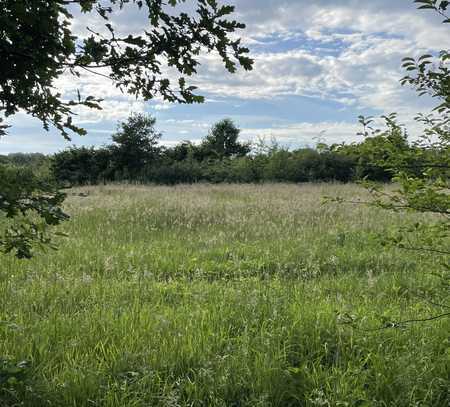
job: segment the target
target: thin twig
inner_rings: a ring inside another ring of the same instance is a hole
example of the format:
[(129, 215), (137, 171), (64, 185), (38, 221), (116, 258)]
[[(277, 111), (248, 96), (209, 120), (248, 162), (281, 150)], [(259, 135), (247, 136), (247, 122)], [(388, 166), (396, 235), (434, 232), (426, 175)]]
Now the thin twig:
[(96, 75), (101, 76), (107, 79), (112, 80), (113, 80), (110, 76), (103, 74), (99, 72), (94, 71), (90, 69), (85, 66), (78, 66), (88, 72), (93, 74)]
[(449, 313), (445, 313), (440, 315), (435, 316), (422, 319), (414, 319), (397, 322), (393, 322), (392, 325), (394, 326), (388, 326), (384, 328), (394, 328), (403, 325), (411, 323), (424, 322), (432, 321), (440, 319), (445, 317), (449, 317), (450, 315), (450, 311)]
[(413, 319), (395, 322), (390, 322), (380, 327), (371, 329), (365, 329), (359, 328), (353, 325), (351, 325), (354, 329), (359, 331), (366, 332), (374, 332), (381, 331), (389, 329), (399, 328), (405, 325), (415, 323), (425, 322), (429, 322), (433, 321), (447, 317), (450, 317), (450, 312), (431, 317), (420, 319)]

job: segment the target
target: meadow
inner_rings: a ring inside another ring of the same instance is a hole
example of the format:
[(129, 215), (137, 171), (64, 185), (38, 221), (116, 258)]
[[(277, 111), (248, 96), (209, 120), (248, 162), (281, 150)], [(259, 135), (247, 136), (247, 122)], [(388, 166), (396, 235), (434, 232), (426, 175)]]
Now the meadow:
[(364, 206), (321, 202), (326, 195), (366, 199), (366, 192), (357, 185), (322, 184), (271, 184), (263, 185), (183, 185), (172, 187), (125, 185), (86, 187), (70, 190), (65, 210), (73, 217), (59, 229), (69, 235), (58, 239), (59, 250), (37, 254), (32, 260), (18, 260), (10, 256), (0, 256), (0, 406), (392, 406), (448, 406), (450, 402), (450, 319), (408, 324), (395, 328), (382, 328), (386, 322), (423, 318), (441, 312), (425, 294), (439, 284), (432, 272), (438, 272), (442, 258), (381, 246), (377, 234), (414, 220), (417, 215), (394, 213)]

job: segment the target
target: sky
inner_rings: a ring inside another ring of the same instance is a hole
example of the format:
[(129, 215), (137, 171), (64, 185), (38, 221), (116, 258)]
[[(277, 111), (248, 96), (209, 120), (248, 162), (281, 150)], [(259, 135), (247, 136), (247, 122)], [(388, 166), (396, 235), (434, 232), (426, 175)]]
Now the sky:
[[(430, 99), (417, 97), (413, 90), (401, 86), (399, 81), (405, 73), (401, 67), (401, 58), (437, 52), (450, 47), (450, 37), (447, 26), (441, 24), (441, 18), (430, 11), (418, 11), (412, 0), (218, 0), (237, 6), (233, 18), (245, 23), (248, 27), (239, 33), (255, 61), (253, 71), (247, 72), (242, 70), (230, 75), (215, 54), (203, 55), (198, 75), (191, 81), (206, 98), (205, 104), (189, 105), (170, 104), (158, 99), (145, 102), (122, 94), (109, 81), (98, 76), (83, 76), (79, 79), (66, 75), (57, 80), (55, 87), (66, 97), (79, 90), (82, 95), (92, 95), (104, 99), (102, 111), (81, 110), (74, 121), (89, 131), (86, 136), (73, 136), (72, 141), (66, 141), (53, 129), (45, 132), (40, 122), (20, 112), (7, 120), (10, 125), (9, 134), (0, 139), (0, 154), (19, 152), (40, 152), (48, 154), (60, 151), (72, 145), (99, 146), (109, 144), (119, 122), (126, 119), (131, 112), (145, 112), (157, 118), (156, 128), (163, 133), (161, 141), (166, 145), (173, 145), (183, 140), (198, 142), (203, 138), (214, 123), (224, 118), (231, 118), (241, 130), (242, 140), (272, 139), (289, 148), (313, 146), (318, 142), (333, 143), (360, 141), (358, 115), (380, 115), (396, 112), (414, 138), (421, 130), (413, 120), (416, 112), (429, 111), (436, 103)], [(145, 27), (145, 16), (129, 5), (115, 17), (114, 23), (119, 29), (137, 31)], [(75, 14), (73, 30), (82, 36), (86, 26), (98, 28), (99, 22), (88, 15)]]

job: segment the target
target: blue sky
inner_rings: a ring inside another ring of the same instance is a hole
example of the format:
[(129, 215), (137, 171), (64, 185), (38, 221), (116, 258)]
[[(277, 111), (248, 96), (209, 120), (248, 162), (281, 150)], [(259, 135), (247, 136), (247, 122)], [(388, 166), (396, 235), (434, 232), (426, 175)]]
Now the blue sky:
[[(413, 135), (420, 130), (411, 118), (419, 111), (429, 110), (433, 106), (430, 100), (417, 98), (413, 91), (400, 87), (399, 80), (402, 76), (401, 59), (406, 56), (416, 56), (450, 47), (448, 28), (441, 25), (439, 17), (429, 12), (417, 11), (412, 0), (230, 0), (222, 0), (236, 5), (236, 19), (247, 23), (247, 29), (241, 32), (244, 43), (248, 45), (255, 60), (254, 71), (227, 74), (216, 54), (203, 56), (201, 69), (193, 81), (206, 97), (206, 103), (199, 105), (176, 105), (157, 100), (145, 102), (122, 95), (108, 81), (95, 76), (83, 76), (79, 81), (65, 75), (55, 85), (65, 95), (73, 94), (78, 88), (84, 94), (92, 94), (105, 100), (102, 112), (81, 110), (76, 121), (89, 131), (86, 137), (74, 136), (71, 142), (64, 141), (55, 130), (45, 132), (39, 122), (21, 113), (7, 120), (12, 126), (8, 135), (0, 140), (0, 154), (21, 151), (51, 153), (72, 145), (100, 146), (109, 143), (118, 121), (125, 119), (130, 112), (147, 112), (157, 117), (157, 127), (163, 134), (162, 142), (169, 145), (184, 140), (198, 141), (205, 136), (213, 123), (225, 117), (232, 118), (241, 129), (242, 139), (272, 138), (293, 148), (306, 145), (313, 146), (319, 138), (328, 143), (358, 141), (357, 115), (378, 115), (396, 111)], [(140, 31), (145, 23), (144, 16), (128, 7), (115, 20), (115, 24), (124, 29)], [(76, 16), (73, 28), (82, 35), (85, 26), (98, 26), (98, 22), (88, 15)]]

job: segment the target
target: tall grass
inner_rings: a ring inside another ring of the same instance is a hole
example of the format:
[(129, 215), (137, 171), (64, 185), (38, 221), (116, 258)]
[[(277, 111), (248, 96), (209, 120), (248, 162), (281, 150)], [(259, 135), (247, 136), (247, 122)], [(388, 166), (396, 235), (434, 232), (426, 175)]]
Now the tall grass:
[[(364, 191), (353, 185), (277, 185), (255, 186), (186, 186), (168, 187), (110, 186), (75, 189), (66, 206), (73, 219), (62, 228), (70, 237), (61, 241), (59, 251), (40, 254), (30, 261), (18, 261), (11, 257), (0, 257), (0, 406), (424, 406), (446, 406), (450, 401), (449, 321), (444, 319), (430, 323), (415, 324), (402, 329), (375, 330), (383, 321), (409, 319), (439, 312), (424, 298), (416, 295), (417, 289), (428, 290), (435, 284), (430, 272), (439, 269), (440, 259), (380, 247), (375, 234), (412, 220), (410, 216), (390, 213), (362, 206), (320, 205), (323, 195), (364, 196)], [(345, 324), (356, 319), (356, 328)]]

